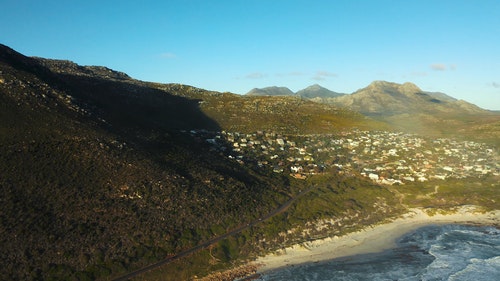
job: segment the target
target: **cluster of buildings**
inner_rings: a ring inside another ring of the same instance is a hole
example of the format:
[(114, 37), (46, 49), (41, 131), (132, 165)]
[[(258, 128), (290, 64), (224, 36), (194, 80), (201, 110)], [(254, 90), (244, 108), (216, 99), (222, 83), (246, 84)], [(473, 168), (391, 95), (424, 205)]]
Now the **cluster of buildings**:
[(361, 131), (356, 130), (337, 134), (321, 135), (300, 135), (288, 136), (272, 132), (266, 132), (260, 131), (249, 134), (234, 132), (221, 132), (215, 133), (191, 131), (191, 133), (202, 137), (216, 149), (223, 151), (228, 157), (234, 159), (242, 164), (254, 164), (260, 167), (272, 169), (275, 173), (288, 173), (295, 178), (302, 179), (317, 174), (335, 172), (342, 174), (357, 174), (368, 178), (377, 183), (391, 185), (418, 181), (422, 182), (434, 179), (480, 177), (488, 175), (500, 176), (500, 159), (496, 151), (484, 144), (468, 141), (459, 141), (448, 139), (430, 139), (405, 133)]
[(458, 141), (450, 139), (427, 139), (413, 135), (387, 132), (367, 132), (355, 131), (344, 134), (346, 138), (341, 141), (345, 144), (352, 167), (362, 175), (382, 184), (401, 184), (405, 182), (426, 181), (433, 179), (480, 177), (491, 174), (496, 176), (500, 176), (500, 159), (495, 150), (484, 144), (468, 141)]

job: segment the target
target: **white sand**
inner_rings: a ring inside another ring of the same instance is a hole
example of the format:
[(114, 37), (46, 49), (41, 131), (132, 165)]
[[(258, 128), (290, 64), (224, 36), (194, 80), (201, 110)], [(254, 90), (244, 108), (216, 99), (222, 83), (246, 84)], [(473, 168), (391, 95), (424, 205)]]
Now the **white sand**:
[(434, 224), (463, 223), (469, 223), (489, 225), (500, 225), (500, 210), (485, 213), (475, 206), (464, 206), (456, 209), (454, 213), (445, 215), (441, 214), (429, 215), (421, 209), (411, 209), (410, 212), (388, 223), (368, 227), (360, 231), (343, 236), (323, 239), (299, 244), (259, 258), (255, 262), (260, 266), (258, 272), (260, 273), (288, 266), (362, 254), (381, 252), (396, 247), (396, 240), (405, 234), (424, 226)]

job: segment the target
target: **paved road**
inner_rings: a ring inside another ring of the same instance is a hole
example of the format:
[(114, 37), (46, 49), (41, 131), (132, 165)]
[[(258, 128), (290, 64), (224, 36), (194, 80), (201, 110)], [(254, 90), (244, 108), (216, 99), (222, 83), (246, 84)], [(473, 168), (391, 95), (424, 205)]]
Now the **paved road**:
[(166, 258), (158, 262), (137, 270), (129, 273), (118, 278), (114, 279), (114, 281), (124, 281), (140, 275), (144, 273), (155, 269), (161, 266), (165, 265), (183, 257), (187, 256), (193, 253), (201, 250), (231, 236), (239, 233), (246, 229), (258, 224), (265, 220), (282, 213), (287, 210), (292, 203), (305, 194), (315, 188), (314, 186), (301, 192), (270, 213), (246, 225), (238, 227), (224, 234), (211, 239), (200, 244), (192, 248), (183, 251), (175, 255)]

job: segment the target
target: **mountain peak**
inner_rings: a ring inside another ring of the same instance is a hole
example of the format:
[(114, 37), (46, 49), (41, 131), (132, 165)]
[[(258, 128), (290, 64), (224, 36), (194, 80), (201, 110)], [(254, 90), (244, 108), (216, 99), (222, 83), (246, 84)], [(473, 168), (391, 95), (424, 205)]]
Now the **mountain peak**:
[(311, 98), (309, 99), (316, 98), (332, 98), (337, 97), (342, 95), (344, 95), (330, 90), (323, 87), (318, 84), (315, 84), (297, 92), (296, 94), (304, 98)]
[(384, 81), (374, 81), (366, 87), (361, 89), (350, 95), (342, 96), (335, 100), (334, 104), (347, 107), (354, 110), (370, 115), (393, 115), (411, 113), (427, 113), (434, 114), (440, 112), (454, 112), (461, 113), (480, 112), (480, 109), (467, 103), (460, 104), (453, 98), (441, 93), (435, 93), (425, 92), (416, 85), (412, 83), (408, 82), (401, 84)]
[(369, 84), (367, 88), (379, 88), (377, 89), (384, 88), (384, 89), (391, 88), (401, 90), (407, 92), (418, 92), (422, 91), (418, 86), (413, 83), (409, 82), (406, 82), (402, 84), (397, 84), (399, 83), (385, 81), (381, 80), (376, 80), (378, 81), (374, 81), (370, 84)]
[(418, 86), (413, 83), (409, 82), (404, 82), (400, 87), (401, 91), (405, 93), (413, 93), (422, 92), (422, 91)]
[(325, 89), (325, 88), (318, 84), (314, 84), (310, 86), (309, 86), (306, 88), (304, 89), (309, 89), (313, 90), (320, 89)]
[(366, 91), (372, 93), (379, 93), (395, 95), (403, 95), (410, 96), (419, 93), (423, 92), (418, 86), (410, 82), (406, 82), (402, 84), (392, 82), (384, 81), (374, 81), (365, 88), (359, 90), (356, 92), (364, 92)]
[(271, 87), (259, 88), (255, 88), (248, 92), (246, 95), (255, 96), (293, 96), (295, 95), (290, 89), (286, 87), (270, 86)]
[(40, 67), (36, 61), (32, 58), (26, 56), (14, 50), (7, 46), (0, 44), (0, 61), (8, 64), (9, 65), (29, 71), (33, 71), (35, 69), (40, 69)]

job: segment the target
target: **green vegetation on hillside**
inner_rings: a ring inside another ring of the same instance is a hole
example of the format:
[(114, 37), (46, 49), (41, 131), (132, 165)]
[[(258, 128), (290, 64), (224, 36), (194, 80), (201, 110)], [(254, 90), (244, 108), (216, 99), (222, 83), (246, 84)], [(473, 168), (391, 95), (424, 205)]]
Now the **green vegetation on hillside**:
[(224, 157), (218, 151), (212, 151), (207, 143), (180, 131), (195, 128), (217, 128), (217, 124), (197, 109), (197, 104), (191, 100), (132, 83), (74, 73), (50, 71), (33, 60), (11, 52), (0, 55), (2, 82), (0, 86), (0, 166), (2, 187), (0, 221), (2, 253), (1, 279), (18, 280), (102, 279), (121, 274), (156, 261), (225, 232), (229, 228), (242, 224), (270, 211), (287, 199), (287, 180), (283, 177), (256, 172)]
[(200, 109), (208, 116), (217, 122), (221, 129), (234, 132), (274, 131), (286, 134), (311, 134), (330, 133), (345, 129), (356, 127), (360, 129), (388, 129), (387, 125), (373, 120), (355, 112), (325, 104), (321, 104), (297, 97), (283, 96), (239, 96), (234, 94), (211, 92), (184, 85), (174, 84), (150, 84), (155, 87), (177, 95), (199, 101)]
[[(132, 79), (125, 74), (102, 67), (83, 67), (70, 62), (26, 57), (0, 44), (0, 235), (0, 280), (108, 280), (157, 262), (244, 226), (238, 233), (144, 275), (144, 280), (183, 280), (226, 268), (265, 252), (309, 239), (342, 234), (402, 213), (406, 208), (415, 206), (449, 208), (463, 204), (474, 204), (498, 210), (498, 176), (384, 186), (359, 176), (362, 158), (356, 157), (354, 141), (340, 142), (339, 135), (355, 139), (361, 130), (393, 130), (391, 120), (369, 118), (353, 111), (296, 97), (243, 96), (208, 91), (184, 85), (148, 83)], [(454, 134), (454, 129), (465, 138), (487, 140), (498, 146), (498, 121), (496, 115), (449, 117), (442, 120), (425, 115), (412, 124), (422, 123), (429, 133)], [(292, 167), (302, 163), (304, 177), (289, 176)], [(345, 169), (340, 168), (354, 158), (359, 161)], [(485, 161), (493, 171), (499, 167)], [(236, 143), (240, 148), (241, 155), (236, 153)]]
[(498, 191), (500, 184), (497, 177), (490, 176), (485, 178), (449, 179), (445, 181), (433, 181), (425, 183), (417, 183), (406, 185), (398, 189), (398, 194), (400, 194), (401, 203), (411, 207), (435, 208), (442, 209), (449, 209), (457, 206), (466, 205), (474, 205), (481, 206), (489, 210), (497, 210), (500, 206), (500, 198)]

